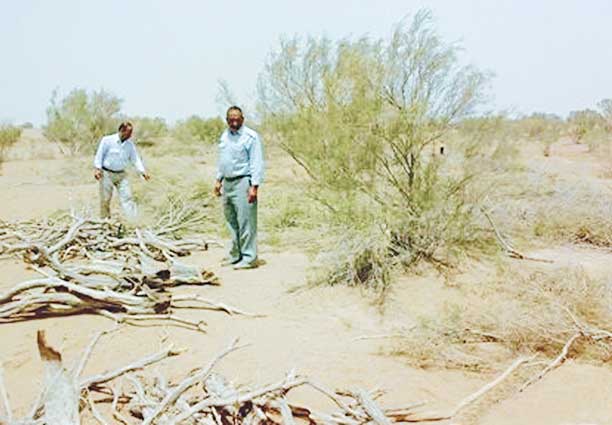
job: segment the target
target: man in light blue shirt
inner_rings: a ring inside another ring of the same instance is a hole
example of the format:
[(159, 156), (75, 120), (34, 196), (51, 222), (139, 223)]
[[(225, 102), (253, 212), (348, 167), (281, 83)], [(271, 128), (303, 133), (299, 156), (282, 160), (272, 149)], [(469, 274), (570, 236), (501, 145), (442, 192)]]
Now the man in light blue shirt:
[(244, 125), (244, 117), (241, 109), (235, 105), (228, 109), (226, 118), (228, 127), (223, 133), (220, 138), (218, 147), (219, 151), (218, 166), (214, 191), (217, 196), (222, 196), (225, 218), (232, 237), (230, 252), (224, 263), (234, 265), (234, 269), (248, 269), (257, 267), (257, 214), (258, 190), (263, 180), (264, 170), (263, 147), (258, 133)]
[(150, 178), (131, 138), (133, 126), (130, 122), (124, 122), (119, 125), (118, 133), (106, 136), (100, 140), (94, 160), (94, 176), (100, 183), (100, 201), (101, 217), (106, 218), (110, 217), (110, 205), (114, 187), (117, 190), (122, 208), (128, 221), (133, 222), (137, 219), (137, 206), (133, 199), (129, 183), (125, 172), (128, 165), (133, 165), (146, 181)]

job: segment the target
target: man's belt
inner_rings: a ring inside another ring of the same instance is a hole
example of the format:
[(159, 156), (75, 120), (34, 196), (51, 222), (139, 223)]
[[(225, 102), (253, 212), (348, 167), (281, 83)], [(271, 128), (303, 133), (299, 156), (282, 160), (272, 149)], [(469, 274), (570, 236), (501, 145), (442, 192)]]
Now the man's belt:
[(118, 170), (112, 170), (105, 167), (102, 167), (103, 170), (111, 173), (122, 173), (126, 170), (122, 170), (116, 171)]
[(233, 181), (241, 179), (247, 177), (251, 178), (251, 175), (241, 175), (237, 176), (229, 177), (224, 177), (224, 180), (231, 181)]

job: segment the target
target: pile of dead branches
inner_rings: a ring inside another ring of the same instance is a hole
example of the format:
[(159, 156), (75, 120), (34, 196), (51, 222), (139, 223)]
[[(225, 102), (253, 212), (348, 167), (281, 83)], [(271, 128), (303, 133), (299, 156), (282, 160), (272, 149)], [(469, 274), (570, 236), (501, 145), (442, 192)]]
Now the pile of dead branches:
[[(96, 335), (74, 368), (65, 368), (61, 354), (46, 343), (43, 331), (38, 332), (38, 346), (41, 358), (45, 363), (46, 378), (40, 394), (27, 417), (18, 420), (13, 418), (8, 392), (3, 383), (0, 368), (0, 399), (3, 408), (0, 412), (0, 425), (77, 425), (87, 412), (101, 424), (117, 423), (150, 425), (155, 424), (293, 424), (297, 423), (358, 425), (374, 423), (380, 425), (404, 422), (433, 422), (451, 419), (499, 384), (530, 359), (520, 358), (494, 380), (464, 399), (449, 414), (426, 414), (418, 412), (425, 402), (414, 403), (400, 408), (382, 408), (377, 400), (385, 393), (379, 390), (333, 391), (291, 371), (276, 383), (254, 388), (235, 387), (229, 380), (214, 371), (215, 366), (227, 355), (241, 348), (236, 339), (206, 366), (196, 369), (178, 383), (171, 383), (160, 373), (153, 377), (136, 374), (140, 369), (181, 353), (169, 348), (109, 372), (85, 378), (81, 375), (97, 343), (105, 332)], [(310, 389), (329, 399), (336, 408), (331, 412), (321, 412), (289, 401), (289, 392), (298, 387)]]
[(244, 312), (221, 303), (206, 299), (198, 295), (173, 295), (168, 288), (180, 285), (218, 285), (218, 280), (213, 273), (178, 260), (194, 251), (207, 249), (209, 241), (192, 237), (174, 238), (174, 234), (181, 234), (200, 222), (205, 217), (186, 208), (163, 215), (154, 228), (127, 230), (121, 225), (110, 221), (71, 215), (52, 220), (11, 223), (0, 222), (0, 255), (20, 258), (31, 268), (41, 274), (40, 278), (22, 282), (0, 295), (0, 323), (13, 322), (39, 318), (80, 314), (99, 314), (121, 323), (139, 324), (163, 321), (196, 330), (204, 330), (205, 322), (192, 321), (178, 317), (173, 312), (180, 308), (195, 308), (221, 310), (231, 314)]
[(200, 238), (183, 235), (203, 222), (206, 216), (202, 213), (198, 214), (191, 211), (189, 206), (185, 206), (162, 215), (155, 225), (147, 229), (128, 229), (118, 222), (73, 214), (65, 215), (55, 219), (15, 222), (0, 221), (0, 257), (22, 256), (25, 262), (37, 263), (39, 247), (45, 247), (48, 254), (53, 255), (60, 262), (77, 259), (95, 259), (102, 260), (110, 259), (139, 258), (142, 254), (161, 262), (168, 258), (186, 256), (197, 250), (206, 250), (211, 242)]

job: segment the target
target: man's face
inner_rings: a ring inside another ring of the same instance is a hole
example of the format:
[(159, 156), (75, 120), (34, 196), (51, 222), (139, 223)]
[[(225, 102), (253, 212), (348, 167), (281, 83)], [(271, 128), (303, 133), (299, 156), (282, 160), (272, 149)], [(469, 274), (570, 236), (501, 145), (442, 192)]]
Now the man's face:
[(240, 112), (236, 110), (230, 110), (228, 113), (226, 118), (229, 128), (234, 131), (238, 130), (242, 126), (244, 119), (244, 118)]
[(125, 126), (122, 130), (119, 131), (119, 135), (121, 140), (124, 141), (130, 138), (132, 134), (133, 129), (129, 126)]

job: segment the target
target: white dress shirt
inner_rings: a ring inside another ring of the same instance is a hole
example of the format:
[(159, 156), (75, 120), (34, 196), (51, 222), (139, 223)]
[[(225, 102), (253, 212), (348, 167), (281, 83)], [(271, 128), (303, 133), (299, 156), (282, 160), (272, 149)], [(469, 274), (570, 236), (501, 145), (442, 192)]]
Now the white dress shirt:
[(129, 139), (122, 142), (118, 133), (106, 136), (100, 140), (94, 160), (94, 167), (102, 170), (102, 168), (117, 172), (124, 171), (129, 164), (133, 164), (140, 174), (146, 174), (145, 168), (133, 142)]

